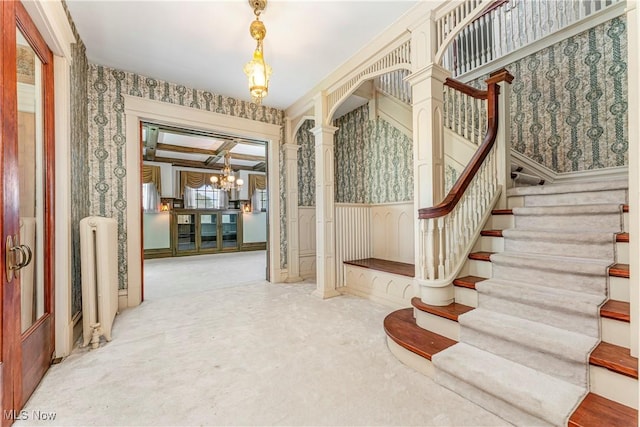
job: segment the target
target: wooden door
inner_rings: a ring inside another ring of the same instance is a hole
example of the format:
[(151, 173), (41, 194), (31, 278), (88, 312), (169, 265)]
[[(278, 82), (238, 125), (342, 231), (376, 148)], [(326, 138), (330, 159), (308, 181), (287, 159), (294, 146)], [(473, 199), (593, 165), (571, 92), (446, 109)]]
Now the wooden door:
[(0, 374), (2, 386), (3, 426), (12, 423), (50, 365), (54, 349), (53, 288), (54, 187), (53, 158), (54, 136), (53, 59), (52, 54), (19, 0), (0, 2), (2, 31), (0, 37), (0, 111), (2, 119), (0, 137), (1, 170), (0, 225), (2, 240), (2, 255), (0, 259), (2, 281), (1, 298), (2, 321), (0, 342), (1, 350)]

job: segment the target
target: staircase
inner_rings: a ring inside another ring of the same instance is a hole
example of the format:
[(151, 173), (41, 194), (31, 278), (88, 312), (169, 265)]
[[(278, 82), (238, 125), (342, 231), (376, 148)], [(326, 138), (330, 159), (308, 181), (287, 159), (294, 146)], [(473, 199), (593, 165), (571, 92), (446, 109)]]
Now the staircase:
[(460, 275), (455, 281), (455, 302), (445, 307), (431, 306), (414, 297), (412, 309), (398, 310), (384, 320), (390, 349), (405, 363), (435, 378), (437, 382), (517, 425), (615, 425), (637, 425), (637, 360), (629, 354), (628, 236), (625, 232), (626, 182), (610, 181), (511, 188), (508, 192), (509, 209), (494, 211)]

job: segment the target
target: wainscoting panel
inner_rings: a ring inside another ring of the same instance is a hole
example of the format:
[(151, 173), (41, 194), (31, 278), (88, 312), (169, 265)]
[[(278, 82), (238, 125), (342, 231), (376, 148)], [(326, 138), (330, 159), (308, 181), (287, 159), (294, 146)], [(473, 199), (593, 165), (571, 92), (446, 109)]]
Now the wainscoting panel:
[(404, 276), (396, 275), (376, 270), (350, 265), (345, 265), (345, 282), (346, 286), (340, 289), (340, 291), (346, 293), (368, 298), (372, 300), (389, 306), (395, 308), (407, 307), (411, 305), (411, 299), (414, 295), (413, 278)]
[(370, 212), (370, 206), (361, 204), (336, 204), (336, 261), (337, 287), (341, 287), (345, 286), (343, 261), (362, 259), (371, 257)]
[(304, 278), (315, 278), (316, 272), (316, 220), (315, 207), (309, 207), (299, 206), (298, 210), (299, 226), (299, 268), (300, 276)]
[(417, 217), (417, 212), (414, 212), (414, 207), (413, 202), (404, 202), (402, 203), (396, 203), (376, 205), (371, 205), (370, 209), (371, 223), (372, 253), (372, 257), (388, 260), (409, 263), (414, 263), (414, 222)]

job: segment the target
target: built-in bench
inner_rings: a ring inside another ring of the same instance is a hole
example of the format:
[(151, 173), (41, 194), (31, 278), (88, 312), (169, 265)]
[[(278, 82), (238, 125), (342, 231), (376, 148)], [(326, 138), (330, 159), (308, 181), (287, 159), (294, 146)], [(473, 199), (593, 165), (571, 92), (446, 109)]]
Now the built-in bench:
[(375, 258), (344, 261), (345, 292), (364, 297), (395, 307), (405, 307), (410, 306), (413, 295), (413, 279), (415, 275), (415, 266), (412, 264)]

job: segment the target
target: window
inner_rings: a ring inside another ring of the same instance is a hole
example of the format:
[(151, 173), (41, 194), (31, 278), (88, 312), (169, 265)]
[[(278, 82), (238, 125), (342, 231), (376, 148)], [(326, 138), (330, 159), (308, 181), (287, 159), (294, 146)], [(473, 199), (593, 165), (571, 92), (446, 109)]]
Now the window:
[(226, 207), (223, 199), (225, 194), (225, 191), (216, 190), (210, 185), (206, 184), (198, 188), (184, 187), (184, 208), (189, 209), (218, 209)]
[(254, 212), (267, 212), (267, 205), (268, 201), (267, 196), (267, 190), (255, 189), (252, 199), (253, 209)]

